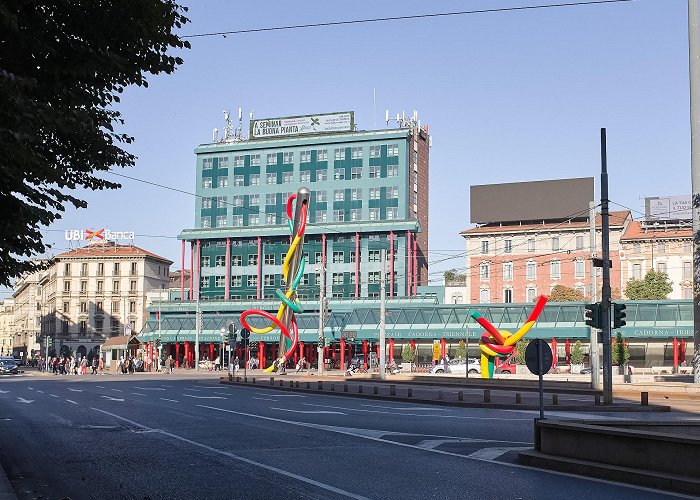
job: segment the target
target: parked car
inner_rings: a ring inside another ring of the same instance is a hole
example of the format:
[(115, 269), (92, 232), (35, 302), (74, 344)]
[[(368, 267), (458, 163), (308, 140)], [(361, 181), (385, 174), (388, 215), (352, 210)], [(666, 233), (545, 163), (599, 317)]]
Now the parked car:
[(512, 354), (501, 363), (499, 365), (497, 369), (496, 367), (495, 373), (508, 374), (516, 374), (516, 360), (517, 352), (513, 352)]
[(19, 368), (16, 363), (12, 360), (6, 359), (0, 359), (0, 375), (5, 374), (19, 374)]
[(457, 359), (449, 360), (447, 364), (447, 372), (445, 369), (445, 364), (443, 360), (432, 368), (431, 373), (438, 374), (449, 373), (462, 374), (466, 374), (468, 369), (468, 374), (481, 374), (481, 369), (478, 360), (474, 358), (469, 358), (468, 361), (464, 359)]

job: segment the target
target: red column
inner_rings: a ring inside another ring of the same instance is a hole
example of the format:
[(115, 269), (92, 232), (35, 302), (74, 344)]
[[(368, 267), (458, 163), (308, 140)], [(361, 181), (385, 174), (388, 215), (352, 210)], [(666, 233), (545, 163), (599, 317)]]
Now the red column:
[(680, 349), (679, 358), (681, 363), (685, 362), (686, 354), (686, 343), (685, 339), (681, 339), (680, 344)]
[(414, 258), (413, 267), (414, 265), (413, 274), (413, 296), (417, 295), (418, 270), (417, 255), (417, 240), (414, 235), (413, 242), (413, 260)]
[(391, 364), (394, 360), (394, 340), (392, 337), (389, 341), (389, 361)]
[(552, 362), (552, 368), (556, 367), (557, 365), (557, 342), (556, 338), (552, 338), (552, 355), (553, 353)]
[(340, 341), (340, 368), (341, 370), (345, 370), (345, 340), (341, 338)]
[(298, 345), (298, 353), (299, 359), (306, 356), (305, 355), (304, 342), (299, 342)]
[(180, 358), (180, 343), (178, 342), (176, 342), (175, 347), (176, 347), (175, 366), (179, 368)]
[(184, 276), (185, 270), (185, 247), (186, 243), (184, 239), (182, 240), (181, 259), (181, 270), (180, 283), (181, 293), (180, 300), (183, 301), (185, 300), (184, 293), (184, 288), (185, 280)]
[(445, 358), (446, 354), (446, 340), (443, 338), (440, 339), (441, 353), (441, 357), (444, 358)]
[(226, 244), (225, 263), (226, 267), (225, 282), (225, 300), (229, 300), (230, 279), (231, 269), (230, 260), (231, 256), (230, 251), (230, 237), (226, 237)]
[(277, 344), (273, 342), (272, 347), (272, 359), (275, 360), (278, 358), (278, 346)]
[(381, 358), (380, 353), (381, 355), (381, 347), (379, 343), (376, 344), (376, 350), (377, 360), (378, 364)]
[(211, 342), (209, 344), (209, 359), (212, 360), (214, 359), (214, 344), (215, 343)]
[(416, 350), (416, 342), (413, 338), (413, 340), (410, 340), (411, 349), (414, 351)]
[(571, 351), (570, 347), (571, 347), (570, 343), (570, 339), (566, 339), (565, 349), (566, 357), (566, 362), (569, 366), (571, 363), (571, 356), (570, 358)]
[(194, 367), (194, 342), (190, 342), (189, 350), (189, 354), (188, 365), (190, 368)]
[(412, 279), (411, 275), (412, 267), (411, 236), (411, 232), (407, 230), (406, 235), (407, 259), (406, 272), (407, 296), (411, 296), (411, 285)]
[(356, 247), (355, 258), (355, 297), (357, 298), (359, 297), (360, 269), (360, 236), (359, 232), (356, 232), (356, 242), (355, 249)]
[(262, 278), (261, 274), (262, 246), (261, 238), (260, 235), (257, 239), (257, 258), (258, 262), (257, 269), (257, 299), (260, 300), (261, 298), (261, 282)]
[(189, 300), (193, 300), (193, 296), (194, 276), (194, 243), (190, 243), (190, 291)]
[(369, 345), (368, 347), (368, 342), (366, 339), (362, 341), (362, 349), (364, 360), (364, 368), (367, 369), (368, 367), (368, 353)]
[(266, 365), (266, 358), (265, 347), (266, 347), (264, 342), (259, 342), (258, 345), (259, 358), (260, 366), (261, 369), (265, 369)]
[(196, 295), (201, 298), (201, 250), (200, 241), (198, 238), (196, 241), (196, 255), (195, 259), (196, 281)]
[(189, 344), (188, 342), (184, 342), (184, 361), (186, 365), (189, 363)]
[(389, 268), (390, 292), (389, 294), (392, 298), (394, 294), (394, 234), (392, 230), (390, 233), (389, 262)]
[(322, 264), (325, 268), (326, 264), (326, 236), (324, 232), (322, 235)]
[(675, 374), (678, 370), (679, 360), (679, 346), (678, 342), (677, 337), (673, 337), (673, 359), (674, 372)]

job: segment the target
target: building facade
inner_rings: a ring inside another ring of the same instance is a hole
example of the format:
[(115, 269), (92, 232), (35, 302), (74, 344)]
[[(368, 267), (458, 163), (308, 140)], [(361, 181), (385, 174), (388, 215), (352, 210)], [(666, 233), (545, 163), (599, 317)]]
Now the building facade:
[(24, 360), (31, 356), (39, 350), (45, 323), (45, 315), (48, 311), (45, 301), (46, 293), (46, 287), (50, 273), (48, 269), (44, 269), (27, 274), (16, 280), (13, 293), (13, 312), (14, 330), (12, 351), (13, 355)]
[(251, 139), (204, 144), (196, 148), (196, 176), (198, 201), (195, 211), (195, 228), (182, 231), (182, 268), (187, 268), (186, 251), (188, 247), (190, 272), (194, 279), (187, 290), (183, 278), (180, 297), (192, 299), (199, 280), (201, 300), (258, 300), (275, 297), (275, 290), (282, 287), (282, 264), (289, 246), (289, 231), (286, 213), (287, 198), (303, 186), (311, 191), (304, 248), (306, 271), (298, 292), (301, 299), (318, 298), (322, 267), (326, 269), (325, 294), (333, 298), (379, 297), (380, 253), (386, 249), (388, 262), (387, 296), (414, 296), (418, 286), (427, 284), (429, 140), (428, 127), (412, 122), (401, 128), (368, 132), (351, 130), (259, 138), (251, 131)]
[(0, 301), (0, 355), (11, 355), (14, 342), (14, 336), (15, 332), (14, 323), (14, 301), (11, 297)]

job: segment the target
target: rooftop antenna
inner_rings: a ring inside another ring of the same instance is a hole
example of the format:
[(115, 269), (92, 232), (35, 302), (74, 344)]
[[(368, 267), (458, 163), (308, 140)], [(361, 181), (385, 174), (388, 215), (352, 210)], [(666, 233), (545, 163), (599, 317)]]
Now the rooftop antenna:
[(413, 128), (417, 126), (420, 127), (420, 122), (417, 117), (418, 116), (417, 111), (414, 110), (412, 117), (406, 117), (405, 111), (400, 114), (398, 112), (395, 119), (389, 119), (389, 110), (386, 110), (385, 116), (385, 120), (388, 127), (390, 121), (395, 120), (399, 128)]
[(376, 88), (373, 88), (373, 129), (377, 130), (376, 129)]
[(214, 142), (218, 142), (218, 129), (216, 128), (213, 129), (212, 137), (212, 141)]
[(230, 111), (224, 110), (223, 112), (226, 125), (224, 129), (223, 138), (222, 142), (228, 142), (234, 139), (234, 135), (233, 130), (233, 126), (230, 115)]
[(385, 122), (387, 127), (388, 127), (389, 121), (389, 110), (387, 109), (385, 113)]

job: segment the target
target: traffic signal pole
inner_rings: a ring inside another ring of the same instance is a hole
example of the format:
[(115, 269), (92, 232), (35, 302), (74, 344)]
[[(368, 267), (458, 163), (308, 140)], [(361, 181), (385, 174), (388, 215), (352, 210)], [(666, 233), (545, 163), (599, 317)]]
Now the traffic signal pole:
[(611, 298), (610, 275), (609, 222), (608, 178), (607, 169), (606, 129), (602, 127), (601, 132), (601, 199), (602, 245), (602, 289), (601, 306), (603, 357), (603, 402), (607, 405), (612, 404), (612, 369), (611, 346), (611, 333), (610, 310)]

